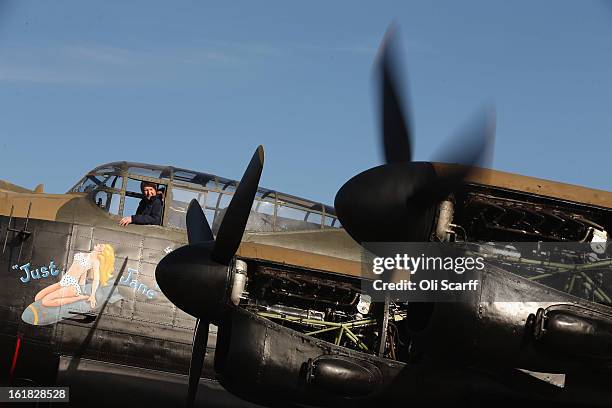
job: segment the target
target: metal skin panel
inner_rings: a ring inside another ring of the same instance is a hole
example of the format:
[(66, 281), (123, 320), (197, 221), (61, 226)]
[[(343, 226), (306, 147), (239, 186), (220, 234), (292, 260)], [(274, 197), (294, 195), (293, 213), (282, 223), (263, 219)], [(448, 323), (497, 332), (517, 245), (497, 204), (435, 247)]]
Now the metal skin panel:
[[(567, 304), (579, 305), (586, 310), (598, 311), (603, 314), (609, 309), (604, 306), (592, 303), (514, 275), (508, 280), (508, 273), (494, 267), (490, 267), (480, 272), (478, 278), (481, 283), (479, 291), (461, 291), (459, 302), (435, 303), (426, 327), (422, 330), (408, 331), (415, 339), (415, 347), (424, 351), (432, 358), (440, 362), (462, 365), (482, 364), (483, 366), (516, 367), (534, 371), (552, 373), (582, 373), (596, 369), (605, 370), (609, 373), (612, 368), (609, 359), (603, 358), (586, 366), (583, 361), (552, 353), (538, 346), (533, 340), (533, 321), (539, 308), (546, 308), (552, 305)], [(491, 302), (494, 298), (517, 299), (513, 302)], [(526, 303), (525, 299), (539, 299)]]
[[(409, 388), (412, 402), (430, 402), (443, 383), (450, 392), (435, 397), (442, 401), (477, 389), (484, 389), (493, 394), (519, 398), (503, 385), (480, 372), (475, 372), (457, 364), (457, 356), (498, 356), (502, 365), (511, 355), (518, 355), (533, 363), (532, 356), (517, 341), (521, 336), (509, 336), (524, 327), (530, 308), (524, 308), (509, 316), (503, 304), (483, 304), (479, 298), (465, 299), (466, 308), (436, 307), (434, 311), (429, 339), (433, 345), (443, 345), (436, 349), (454, 351), (440, 357), (439, 365), (404, 364), (356, 352), (305, 336), (239, 309), (233, 313), (229, 341), (223, 336), (224, 326), (219, 336), (225, 362), (220, 374), (224, 384), (233, 392), (255, 401), (265, 397), (267, 402), (278, 400), (324, 405), (368, 405), (401, 398)], [(195, 319), (158, 298), (150, 303), (139, 297), (128, 287), (119, 287), (125, 298), (118, 304), (109, 305), (97, 323), (96, 332), (83, 349), (84, 342), (93, 324), (65, 320), (50, 326), (31, 326), (21, 321), (21, 312), (32, 300), (35, 293), (47, 285), (37, 281), (25, 292), (15, 278), (11, 284), (9, 279), (0, 298), (6, 319), (1, 326), (14, 328), (12, 334), (22, 333), (27, 344), (50, 344), (51, 348), (28, 349), (28, 357), (41, 353), (37, 358), (48, 358), (56, 353), (170, 372), (186, 373), (191, 349), (192, 335)], [(377, 366), (382, 374), (384, 385), (378, 393), (362, 400), (346, 399), (306, 384), (303, 372), (307, 360), (330, 354), (364, 360)], [(83, 249), (89, 248), (100, 236), (116, 245), (117, 258), (116, 265), (122, 264), (125, 254), (132, 254), (134, 241), (123, 247), (120, 235), (114, 236), (101, 228), (66, 224), (64, 228), (65, 236), (55, 241), (59, 254), (71, 247), (70, 256), (75, 251), (73, 230), (90, 241), (80, 241)], [(518, 294), (539, 285), (527, 285), (519, 279), (511, 284), (501, 276), (489, 271), (484, 277), (485, 291), (513, 291)], [(25, 243), (22, 253), (22, 263), (26, 256), (38, 256), (31, 259), (32, 263), (45, 263), (52, 247), (39, 250)], [(18, 257), (14, 244), (0, 260), (3, 273), (17, 273), (7, 267)], [(126, 268), (150, 264), (141, 258), (146, 240), (140, 240), (137, 259), (127, 261)], [(205, 364), (205, 375), (212, 375), (213, 347), (209, 347)], [(45, 223), (31, 220), (31, 231), (47, 231)], [(214, 330), (209, 335), (209, 345), (214, 345), (217, 335)], [(591, 384), (580, 384), (580, 391), (593, 391)], [(570, 384), (568, 393), (575, 397), (580, 394)], [(487, 337), (474, 335), (470, 327), (480, 334), (487, 333)], [(8, 342), (6, 350), (10, 353), (14, 343)], [(478, 304), (479, 308), (470, 308), (469, 304)], [(137, 279), (146, 273), (132, 275)], [(53, 225), (54, 233), (59, 230)], [(177, 246), (176, 242), (166, 241)]]
[(244, 237), (241, 245), (241, 249), (247, 242), (251, 242), (266, 245), (273, 247), (283, 248), (320, 255), (356, 262), (360, 262), (362, 255), (362, 248), (342, 229), (322, 229), (324, 230), (306, 231), (274, 232), (247, 232)]
[[(183, 232), (156, 226), (118, 227), (115, 220), (101, 211), (83, 194), (58, 195), (0, 192), (0, 235), (8, 238), (6, 250), (0, 256), (0, 272), (3, 278), (0, 288), (0, 355), (12, 355), (17, 335), (23, 338), (23, 350), (17, 368), (18, 373), (28, 372), (35, 360), (49, 368), (58, 354), (73, 356), (75, 361), (83, 358), (176, 373), (187, 373), (195, 319), (175, 307), (159, 291), (155, 296), (143, 287), (154, 290), (154, 267), (167, 251), (180, 247), (187, 240)], [(579, 370), (580, 366), (537, 349), (529, 338), (529, 315), (555, 302), (515, 303), (483, 302), (489, 293), (514, 293), (519, 301), (526, 294), (542, 296), (548, 291), (531, 282), (508, 280), (506, 276), (491, 270), (482, 275), (483, 291), (459, 304), (436, 304), (417, 345), (430, 352), (426, 364), (415, 362), (408, 365), (345, 349), (295, 332), (237, 308), (219, 332), (218, 367), (223, 383), (231, 390), (252, 400), (289, 401), (327, 406), (348, 405), (355, 406), (402, 400), (410, 393), (410, 403), (444, 402), (481, 397), (483, 393), (495, 394), (495, 398), (536, 398), (523, 383), (510, 381), (499, 372), (479, 372), (466, 365), (471, 362), (482, 362), (493, 370), (498, 365), (507, 369), (509, 363), (536, 369), (564, 371)], [(34, 326), (22, 321), (22, 314), (40, 290), (59, 280), (59, 276), (19, 281), (24, 272), (19, 268), (28, 262), (38, 269), (53, 260), (64, 270), (77, 252), (85, 252), (101, 241), (115, 247), (115, 274), (127, 258), (122, 277), (127, 281), (117, 289), (122, 299), (108, 304), (97, 320), (62, 320), (55, 324)], [(238, 252), (242, 257), (290, 264), (299, 268), (359, 276), (359, 248), (347, 241), (344, 231), (328, 233), (317, 231), (287, 238), (289, 234), (250, 235)], [(367, 362), (381, 370), (382, 386), (371, 396), (358, 400), (345, 398), (306, 384), (304, 370), (307, 361), (324, 355), (334, 355)], [(608, 208), (612, 206), (610, 193), (550, 182), (533, 187), (534, 179), (496, 175), (498, 182), (494, 186), (572, 201), (578, 201)], [(564, 393), (545, 399), (599, 404), (612, 399), (607, 385), (596, 381), (596, 377), (581, 374), (577, 378), (570, 375)], [(7, 231), (8, 215), (14, 205), (12, 228), (25, 228), (29, 205), (32, 209), (26, 228), (32, 234), (23, 240)], [(212, 375), (212, 360), (217, 331), (210, 330), (205, 368), (206, 375)], [(605, 308), (567, 296), (567, 301), (601, 311)], [(603, 379), (609, 379), (610, 365), (597, 366)], [(320, 245), (304, 244), (305, 237), (320, 236)], [(501, 384), (501, 377), (509, 384), (521, 384), (513, 390)], [(43, 373), (39, 380), (48, 379), (48, 373)]]
[[(69, 371), (73, 360), (69, 357), (64, 355), (59, 361), (58, 384), (63, 385), (70, 385), (70, 403), (62, 403), (61, 407), (90, 407), (94, 406), (113, 407), (133, 406), (138, 407), (177, 407), (184, 400), (186, 376), (167, 372), (109, 363), (97, 360), (81, 359), (79, 363), (83, 370), (74, 374)], [(202, 379), (196, 401), (196, 407), (227, 407), (258, 408), (228, 393), (215, 381)]]
[(233, 393), (256, 403), (276, 401), (286, 401), (323, 406), (329, 406), (342, 402), (344, 398), (336, 396), (327, 391), (306, 384), (306, 367), (309, 359), (315, 359), (323, 355), (337, 355), (364, 361), (377, 367), (381, 374), (383, 384), (391, 383), (405, 365), (402, 363), (356, 352), (299, 333), (269, 321), (240, 308), (236, 308), (231, 313), (229, 318), (220, 327), (215, 362), (215, 367), (220, 382)]
[(544, 309), (538, 310), (534, 324), (534, 339), (538, 348), (544, 350), (553, 356), (560, 356), (564, 359), (580, 362), (590, 361), (594, 366), (601, 366), (601, 360), (607, 361), (606, 367), (612, 370), (612, 314), (576, 305), (564, 305), (556, 304)]
[[(220, 328), (215, 363), (218, 379), (226, 389), (246, 400), (268, 406), (288, 406), (292, 404), (327, 407), (369, 407), (385, 404), (395, 405), (409, 396), (410, 406), (436, 406), (460, 402), (468, 406), (499, 406), (502, 401), (509, 406), (516, 404), (536, 403), (540, 405), (563, 403), (589, 403), (595, 406), (606, 406), (610, 396), (602, 393), (591, 384), (585, 384), (561, 390), (517, 370), (492, 368), (485, 370), (459, 365), (454, 361), (417, 361), (407, 364), (357, 352), (306, 336), (262, 318), (238, 307), (232, 311)], [(361, 398), (344, 396), (306, 381), (308, 362), (323, 356), (330, 356), (337, 359), (345, 358), (353, 363), (360, 362), (370, 370), (373, 365), (380, 374), (381, 381), (374, 393)]]
[[(179, 310), (166, 299), (156, 285), (154, 272), (156, 263), (167, 251), (182, 245), (181, 241), (168, 240), (160, 227), (147, 237), (121, 229), (29, 219), (27, 228), (32, 234), (22, 242), (13, 238), (9, 231), (6, 249), (0, 256), (0, 270), (2, 274), (0, 289), (0, 333), (3, 356), (12, 356), (17, 336), (21, 336), (22, 350), (34, 350), (26, 356), (21, 352), (17, 366), (17, 373), (24, 373), (22, 369), (30, 358), (46, 358), (41, 353), (50, 356), (59, 354), (181, 373), (186, 373), (191, 352), (192, 334), (196, 319)], [(115, 289), (122, 299), (114, 303), (109, 303), (96, 322), (96, 313), (91, 314), (92, 318), (83, 320), (83, 316), (69, 316), (56, 323), (45, 325), (32, 325), (22, 321), (22, 315), (40, 290), (59, 281), (61, 274), (22, 282), (18, 279), (26, 274), (19, 267), (29, 262), (31, 270), (47, 265), (52, 259), (59, 270), (64, 271), (72, 262), (75, 252), (89, 252), (96, 243), (107, 243), (113, 246), (115, 253), (115, 278), (121, 273), (120, 282)], [(8, 217), (0, 217), (0, 233), (3, 239), (7, 232)], [(19, 229), (25, 226), (25, 220), (13, 217), (11, 227)], [(212, 376), (212, 351), (206, 362), (205, 372)], [(216, 341), (216, 330), (210, 332), (211, 352)], [(47, 347), (34, 349), (29, 346), (37, 344)], [(8, 370), (3, 370), (1, 377), (3, 383)], [(90, 332), (95, 323), (95, 332)]]
[(326, 391), (331, 394), (341, 395), (347, 398), (357, 398), (367, 396), (376, 393), (382, 382), (380, 372), (376, 366), (364, 360), (357, 360), (346, 357), (327, 356), (323, 356), (314, 360), (310, 360), (307, 364), (307, 370), (306, 379), (307, 383)]

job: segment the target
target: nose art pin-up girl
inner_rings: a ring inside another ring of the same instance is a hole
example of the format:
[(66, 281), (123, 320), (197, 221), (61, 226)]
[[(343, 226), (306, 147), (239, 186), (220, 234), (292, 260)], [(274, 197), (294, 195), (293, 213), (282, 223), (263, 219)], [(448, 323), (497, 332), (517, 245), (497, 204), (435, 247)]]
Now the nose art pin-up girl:
[[(97, 244), (91, 252), (79, 252), (75, 253), (72, 264), (68, 270), (63, 276), (60, 281), (40, 291), (35, 297), (35, 301), (41, 300), (42, 305), (48, 307), (56, 307), (76, 302), (82, 300), (87, 300), (93, 310), (96, 306), (96, 299), (95, 295), (97, 290), (100, 285), (105, 286), (112, 275), (114, 267), (114, 249), (109, 244)], [(91, 294), (84, 294), (84, 288), (89, 271), (93, 279), (91, 287)]]

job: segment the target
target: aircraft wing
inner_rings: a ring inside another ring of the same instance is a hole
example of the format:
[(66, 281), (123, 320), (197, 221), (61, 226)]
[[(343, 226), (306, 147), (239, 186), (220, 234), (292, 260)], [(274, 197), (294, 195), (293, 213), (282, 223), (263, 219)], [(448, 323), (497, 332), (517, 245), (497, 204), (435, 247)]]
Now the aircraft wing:
[(289, 264), (297, 267), (353, 276), (360, 276), (361, 254), (361, 247), (351, 239), (343, 229), (328, 229), (322, 230), (291, 232), (246, 233), (237, 253), (240, 257), (283, 264)]

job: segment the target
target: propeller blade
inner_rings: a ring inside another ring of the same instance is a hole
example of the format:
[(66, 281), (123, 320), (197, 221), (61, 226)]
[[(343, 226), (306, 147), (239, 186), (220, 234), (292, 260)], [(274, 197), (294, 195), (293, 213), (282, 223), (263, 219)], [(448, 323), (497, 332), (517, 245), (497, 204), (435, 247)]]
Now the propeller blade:
[(192, 349), (192, 355), (190, 364), (188, 390), (186, 403), (186, 407), (192, 407), (194, 403), (201, 374), (204, 361), (208, 337), (209, 327), (209, 322), (198, 319), (196, 323), (196, 327)]
[(380, 65), (382, 90), (381, 88), (382, 110), (381, 114), (382, 124), (383, 146), (386, 163), (408, 162), (412, 160), (411, 134), (408, 115), (404, 113), (403, 107), (398, 88), (396, 54), (393, 50), (393, 44), (395, 37), (395, 29), (390, 29), (382, 43), (380, 53)]
[(490, 165), (495, 135), (495, 109), (492, 107), (482, 115), (478, 117), (465, 129), (459, 135), (453, 143), (445, 147), (443, 153), (437, 155), (436, 162), (453, 164), (451, 165), (436, 165), (436, 177), (432, 180), (421, 185), (407, 201), (421, 207), (428, 207), (442, 200), (452, 193), (462, 188), (464, 179), (479, 167), (486, 167)]
[(196, 199), (192, 199), (187, 210), (186, 219), (188, 239), (189, 244), (193, 244), (201, 242), (210, 241), (214, 239), (210, 226), (200, 205)]
[(211, 255), (213, 260), (224, 265), (228, 265), (238, 248), (241, 241), (257, 190), (264, 162), (264, 153), (263, 146), (260, 145), (255, 152), (246, 170), (226, 211), (218, 231), (213, 251)]

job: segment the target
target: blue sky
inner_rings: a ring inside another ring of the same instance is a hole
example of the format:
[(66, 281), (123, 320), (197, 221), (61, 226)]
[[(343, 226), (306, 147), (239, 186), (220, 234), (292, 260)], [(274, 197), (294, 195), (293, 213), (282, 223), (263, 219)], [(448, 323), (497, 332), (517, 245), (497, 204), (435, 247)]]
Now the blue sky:
[(404, 89), (411, 97), (415, 136), (415, 160), (426, 160), (476, 113), (492, 101), (497, 106), (497, 133), (493, 168), (612, 191), (612, 6), (609, 1), (380, 1), (376, 2), (330, 1), (293, 2), (109, 1), (105, 2), (0, 0), (0, 178), (28, 187), (44, 182), (48, 192), (64, 192), (90, 168), (109, 161), (125, 160), (175, 165), (238, 179), (258, 143), (266, 147), (266, 163), (261, 184), (266, 187), (332, 204), (336, 190), (351, 176), (381, 162), (372, 67), (378, 47), (390, 22), (397, 24), (407, 76)]

